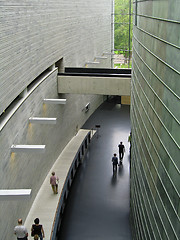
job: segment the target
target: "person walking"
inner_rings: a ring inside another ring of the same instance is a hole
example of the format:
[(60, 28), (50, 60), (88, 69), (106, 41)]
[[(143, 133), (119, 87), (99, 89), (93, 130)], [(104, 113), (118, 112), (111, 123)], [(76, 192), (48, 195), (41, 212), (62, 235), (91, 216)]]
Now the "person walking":
[(130, 134), (128, 138), (128, 142), (130, 143), (130, 151), (129, 149), (130, 153), (130, 160), (131, 158), (131, 142), (132, 136), (132, 132), (130, 132)]
[(118, 146), (119, 150), (119, 154), (120, 164), (122, 164), (122, 160), (124, 156), (125, 148), (125, 147), (121, 141), (120, 144)]
[(52, 176), (50, 178), (50, 183), (52, 187), (52, 189), (55, 195), (56, 194), (58, 193), (58, 186), (59, 178), (55, 176), (55, 172), (52, 172)]
[(117, 173), (117, 171), (118, 159), (116, 154), (115, 152), (113, 157), (112, 157), (113, 171), (113, 175)]
[(31, 228), (31, 236), (33, 236), (37, 238), (36, 234), (37, 235), (38, 235), (40, 239), (40, 240), (44, 240), (43, 239), (45, 236), (44, 230), (42, 225), (40, 224), (39, 223), (39, 218), (36, 218), (34, 221), (34, 223)]
[(18, 219), (18, 224), (14, 229), (14, 234), (17, 236), (17, 240), (27, 240), (28, 238), (28, 232), (25, 226), (23, 225), (22, 224), (22, 219)]

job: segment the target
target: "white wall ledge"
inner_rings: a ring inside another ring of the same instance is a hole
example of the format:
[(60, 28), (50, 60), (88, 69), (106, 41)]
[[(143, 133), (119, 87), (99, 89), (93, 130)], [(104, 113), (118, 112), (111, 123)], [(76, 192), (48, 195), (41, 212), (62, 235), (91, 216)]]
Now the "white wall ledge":
[(35, 117), (30, 117), (29, 120), (30, 123), (47, 124), (56, 124), (56, 122), (57, 118), (49, 118)]
[(43, 102), (45, 103), (47, 103), (50, 104), (48, 103), (53, 104), (66, 104), (66, 99), (44, 99)]
[(11, 148), (11, 152), (33, 152), (44, 153), (45, 151), (45, 145), (12, 145)]
[(92, 61), (88, 61), (90, 62), (86, 62), (85, 64), (99, 64), (101, 62)]
[(96, 56), (95, 59), (107, 59), (107, 57), (103, 56)]
[(0, 200), (6, 200), (4, 201), (11, 200), (25, 200), (29, 198), (30, 198), (31, 194), (31, 189), (15, 189), (9, 190), (11, 189), (6, 190), (2, 189), (4, 190), (0, 190)]

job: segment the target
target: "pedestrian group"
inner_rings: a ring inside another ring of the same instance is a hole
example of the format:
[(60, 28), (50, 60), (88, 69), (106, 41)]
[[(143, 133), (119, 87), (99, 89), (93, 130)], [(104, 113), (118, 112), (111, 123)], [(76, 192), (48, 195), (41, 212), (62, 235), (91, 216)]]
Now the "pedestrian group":
[[(40, 223), (39, 225), (39, 218), (34, 219), (34, 223), (31, 228), (31, 236), (34, 237), (34, 240), (43, 240), (44, 237), (45, 239), (45, 235), (43, 227)], [(125, 147), (123, 144), (123, 142), (120, 142), (119, 146), (118, 144), (119, 154), (119, 164), (118, 161), (117, 155), (115, 152), (112, 158), (113, 171), (113, 175), (117, 173), (117, 166), (121, 166), (122, 164), (123, 159), (125, 151)], [(26, 228), (22, 223), (22, 219), (18, 219), (18, 224), (14, 229), (14, 234), (16, 235), (17, 239), (18, 240), (28, 240), (28, 232)], [(54, 194), (58, 194), (58, 187), (59, 179), (55, 174), (54, 170), (50, 178), (50, 184), (52, 188)], [(129, 139), (128, 140), (129, 142)]]
[(124, 147), (123, 142), (120, 142), (119, 146), (118, 144), (119, 152), (119, 164), (118, 161), (117, 155), (115, 152), (112, 158), (113, 171), (113, 175), (115, 175), (117, 172), (117, 166), (118, 166), (122, 165), (122, 161), (124, 156), (125, 150), (125, 145)]
[[(43, 227), (41, 224), (38, 223), (40, 222), (39, 218), (37, 218), (34, 220), (34, 224), (32, 224), (31, 231), (31, 235), (34, 239), (35, 240), (43, 240), (44, 237), (45, 239), (45, 235)], [(14, 229), (14, 234), (16, 235), (17, 239), (18, 240), (28, 240), (28, 233), (27, 229), (22, 223), (22, 219), (18, 219), (18, 224)], [(52, 188), (54, 194), (58, 194), (58, 188), (59, 178), (56, 176), (54, 171), (53, 170), (52, 175), (50, 178), (50, 184)]]

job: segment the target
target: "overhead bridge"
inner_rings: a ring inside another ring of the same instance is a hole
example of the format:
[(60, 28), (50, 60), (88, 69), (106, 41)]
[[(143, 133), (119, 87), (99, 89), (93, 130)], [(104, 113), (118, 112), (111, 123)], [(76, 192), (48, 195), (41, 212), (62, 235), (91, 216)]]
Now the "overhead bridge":
[(131, 69), (117, 69), (97, 68), (65, 68), (65, 73), (58, 73), (58, 93), (65, 93), (86, 94), (90, 94), (111, 95), (126, 96), (130, 96)]

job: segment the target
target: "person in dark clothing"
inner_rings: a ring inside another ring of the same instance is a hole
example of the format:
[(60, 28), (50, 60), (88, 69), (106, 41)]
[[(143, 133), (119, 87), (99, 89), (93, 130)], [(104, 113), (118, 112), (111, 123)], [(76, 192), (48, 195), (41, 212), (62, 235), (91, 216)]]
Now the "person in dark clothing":
[(130, 132), (130, 134), (128, 138), (128, 142), (130, 143), (130, 159), (131, 157), (131, 142), (132, 136), (132, 132)]
[(36, 218), (34, 221), (35, 224), (32, 225), (31, 232), (31, 236), (33, 236), (38, 235), (40, 239), (40, 240), (44, 240), (43, 239), (45, 236), (43, 226), (39, 224), (39, 218)]
[(114, 156), (112, 158), (113, 169), (113, 173), (114, 175), (117, 171), (118, 159), (115, 153)]
[(120, 144), (118, 146), (119, 150), (119, 154), (120, 164), (122, 164), (122, 160), (124, 156), (125, 148), (125, 147), (122, 143), (121, 141)]

